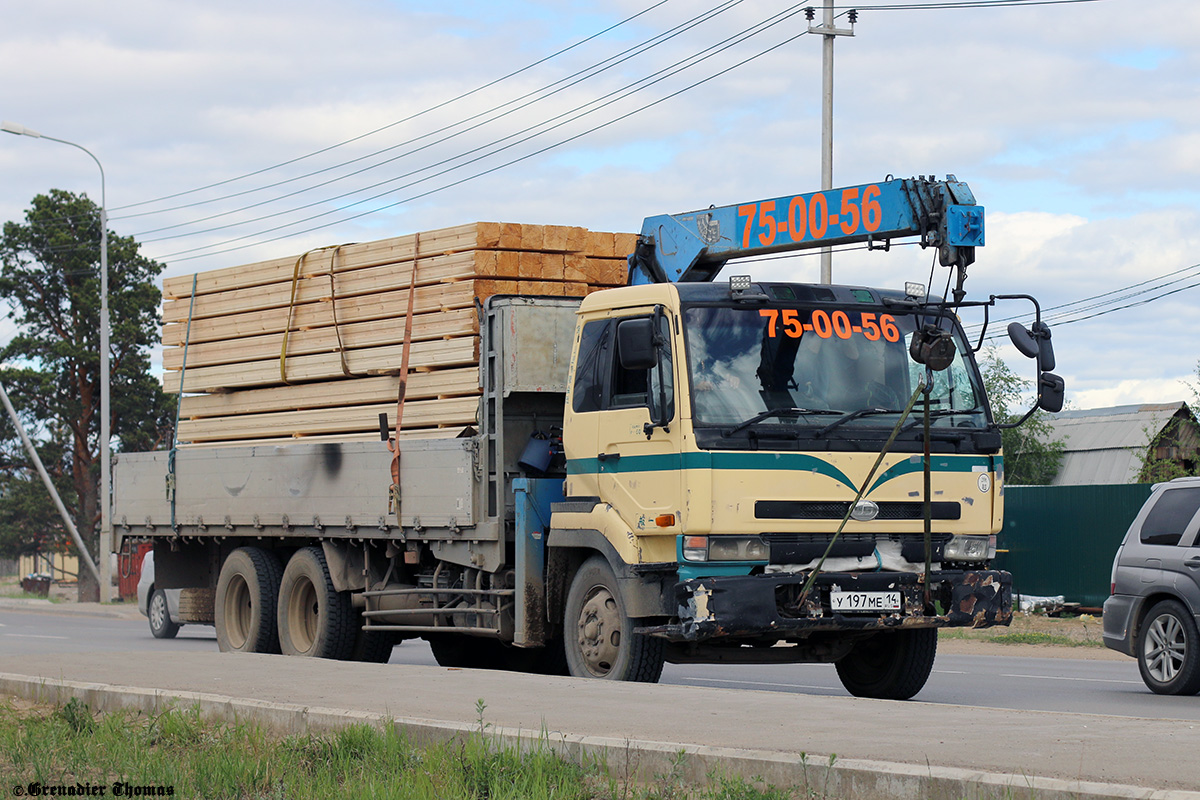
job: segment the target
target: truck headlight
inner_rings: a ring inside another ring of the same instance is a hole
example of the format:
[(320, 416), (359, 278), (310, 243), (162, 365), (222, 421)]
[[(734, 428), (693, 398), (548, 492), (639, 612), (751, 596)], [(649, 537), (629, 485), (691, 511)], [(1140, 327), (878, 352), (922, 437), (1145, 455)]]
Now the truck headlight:
[(765, 542), (757, 537), (713, 536), (686, 536), (683, 543), (683, 558), (689, 561), (769, 561), (769, 548)]
[(947, 561), (988, 561), (996, 556), (996, 536), (956, 535), (951, 538), (944, 547), (943, 558)]

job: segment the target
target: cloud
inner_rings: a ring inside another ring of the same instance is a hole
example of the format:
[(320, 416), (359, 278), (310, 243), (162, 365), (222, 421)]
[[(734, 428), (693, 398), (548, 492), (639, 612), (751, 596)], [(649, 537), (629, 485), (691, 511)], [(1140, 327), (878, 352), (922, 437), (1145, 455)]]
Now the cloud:
[[(114, 230), (137, 238), (175, 274), (232, 265), (343, 241), (358, 241), (488, 219), (584, 225), (596, 229), (636, 231), (644, 217), (816, 190), (820, 180), (821, 39), (806, 35), (767, 53), (808, 26), (801, 14), (723, 53), (721, 41), (789, 6), (768, 0), (742, 3), (633, 57), (623, 52), (702, 13), (669, 2), (593, 41), (582, 39), (650, 6), (643, 2), (553, 4), (542, 2), (429, 4), (378, 0), (165, 4), (137, 0), (101, 6), (79, 0), (57, 0), (10, 9), (0, 32), (0, 116), (88, 147), (104, 164)], [(1035, 293), (1046, 311), (1199, 263), (1200, 104), (1194, 103), (1200, 55), (1192, 40), (1200, 24), (1200, 3), (1162, 0), (1144, 12), (1113, 2), (1011, 8), (862, 12), (854, 35), (835, 44), (835, 184), (842, 185), (921, 174), (957, 174), (988, 210), (988, 240), (966, 282), (970, 294)], [(1193, 371), (1196, 289), (1147, 304), (1055, 327), (1061, 370), (1082, 402), (1127, 396), (1150, 400)], [(0, 136), (0, 219), (19, 220), (33, 195), (55, 186), (99, 196), (99, 176), (84, 155), (55, 144)], [(889, 253), (846, 252), (835, 257), (835, 281), (895, 287), (929, 279), (931, 253), (899, 246)], [(746, 270), (771, 279), (817, 280), (815, 257), (755, 262)], [(517, 145), (520, 133), (591, 101), (601, 110)], [(623, 99), (615, 93), (675, 64), (704, 55), (712, 57)], [(487, 88), (479, 88), (576, 42), (578, 47)], [(497, 116), (530, 93), (542, 99), (518, 112)], [(598, 65), (608, 68), (568, 88), (577, 72)], [(932, 284), (945, 286), (946, 272), (937, 269)]]

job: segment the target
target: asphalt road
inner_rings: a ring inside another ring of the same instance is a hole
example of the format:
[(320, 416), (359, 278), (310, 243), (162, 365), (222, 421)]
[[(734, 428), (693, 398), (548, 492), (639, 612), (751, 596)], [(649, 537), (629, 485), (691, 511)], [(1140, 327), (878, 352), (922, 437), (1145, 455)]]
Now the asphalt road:
[[(923, 703), (1004, 709), (1079, 713), (1200, 722), (1200, 697), (1162, 697), (1149, 692), (1140, 679), (1135, 661), (1013, 656), (1011, 647), (996, 645), (995, 654), (969, 655), (940, 653), (932, 677), (915, 700)], [(121, 618), (29, 611), (0, 607), (0, 656), (97, 652), (217, 652), (214, 630), (205, 626), (184, 626), (175, 640), (155, 640), (144, 618), (127, 613)], [(831, 665), (666, 665), (661, 683), (671, 685), (778, 692), (814, 696), (847, 697)], [(426, 644), (415, 639), (395, 648), (390, 664), (437, 666)], [(1025, 647), (1022, 653), (1036, 652), (1036, 648)]]

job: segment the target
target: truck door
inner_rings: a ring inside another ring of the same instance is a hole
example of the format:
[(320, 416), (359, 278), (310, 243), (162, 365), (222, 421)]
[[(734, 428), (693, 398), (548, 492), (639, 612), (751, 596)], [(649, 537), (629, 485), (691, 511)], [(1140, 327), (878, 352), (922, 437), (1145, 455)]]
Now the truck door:
[[(611, 332), (614, 337), (605, 406), (599, 415), (597, 450), (600, 497), (615, 508), (634, 533), (663, 531), (654, 522), (659, 515), (679, 513), (682, 504), (679, 496), (681, 487), (680, 432), (676, 419), (675, 385), (676, 381), (670, 319), (660, 312), (616, 318)], [(657, 355), (652, 366), (642, 369), (623, 367), (621, 325), (635, 324), (640, 320), (644, 329), (648, 321), (657, 333)]]

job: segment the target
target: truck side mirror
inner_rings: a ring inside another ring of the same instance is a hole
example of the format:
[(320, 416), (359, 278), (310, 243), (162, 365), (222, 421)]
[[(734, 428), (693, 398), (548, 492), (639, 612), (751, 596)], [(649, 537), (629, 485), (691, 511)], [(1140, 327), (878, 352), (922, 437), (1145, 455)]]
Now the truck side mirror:
[(618, 355), (622, 369), (632, 371), (649, 369), (655, 366), (658, 360), (654, 328), (654, 322), (651, 318), (624, 319), (617, 326), (617, 343)]
[(1044, 372), (1039, 375), (1038, 384), (1038, 407), (1048, 412), (1053, 413), (1060, 412), (1064, 404), (1065, 388), (1064, 379), (1054, 373)]
[(1051, 338), (1050, 326), (1040, 321), (1033, 323), (1032, 330), (1027, 329), (1019, 322), (1010, 323), (1007, 329), (1010, 339), (1019, 352), (1028, 358), (1037, 358), (1039, 370), (1044, 371), (1053, 370), (1056, 365)]
[(1037, 357), (1039, 349), (1038, 343), (1031, 332), (1028, 330), (1019, 322), (1014, 321), (1008, 325), (1007, 330), (1011, 342), (1021, 354), (1028, 358), (1033, 358)]
[(1041, 371), (1052, 371), (1056, 365), (1051, 338), (1051, 332), (1049, 326), (1039, 321), (1034, 323), (1032, 330), (1034, 335), (1038, 338), (1038, 366)]

